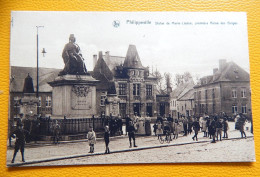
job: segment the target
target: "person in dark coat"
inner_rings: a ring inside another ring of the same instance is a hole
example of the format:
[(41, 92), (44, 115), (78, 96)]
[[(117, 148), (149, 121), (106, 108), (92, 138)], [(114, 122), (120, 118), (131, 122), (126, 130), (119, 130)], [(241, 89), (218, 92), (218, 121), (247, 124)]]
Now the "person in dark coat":
[(213, 141), (212, 139), (212, 143), (213, 143), (217, 142), (215, 141), (216, 133), (216, 123), (217, 117), (215, 117), (212, 121), (210, 125), (210, 132), (209, 132), (211, 136), (212, 134)]
[(209, 117), (206, 117), (206, 136), (211, 138), (211, 136), (209, 132), (210, 130), (210, 121)]
[(223, 122), (223, 127), (224, 133), (223, 138), (228, 138), (228, 136), (227, 132), (229, 127), (228, 128), (228, 123), (226, 117)]
[(131, 122), (131, 117), (130, 119), (129, 115), (127, 115), (126, 120), (126, 134), (127, 136), (129, 125), (130, 120)]
[(188, 134), (191, 134), (192, 130), (192, 124), (193, 122), (191, 117), (189, 117), (188, 122)]
[(223, 126), (222, 128), (223, 124), (221, 122), (220, 118), (219, 118), (216, 123), (216, 131), (217, 135), (216, 138), (218, 142), (218, 137), (220, 137), (220, 141), (223, 141), (221, 140), (222, 136), (222, 132)]
[(53, 128), (53, 142), (54, 144), (58, 144), (59, 143), (60, 135), (61, 128), (58, 122), (58, 120), (55, 120), (55, 122)]
[(134, 147), (137, 147), (135, 143), (135, 129), (132, 121), (129, 122), (128, 132), (130, 147), (129, 145), (130, 149), (132, 146), (132, 142), (131, 141), (133, 138)]
[(187, 136), (187, 132), (188, 120), (185, 116), (183, 120), (184, 136)]
[(11, 133), (11, 136), (14, 138), (16, 138), (15, 146), (14, 151), (13, 157), (11, 163), (14, 163), (17, 152), (20, 150), (22, 157), (22, 161), (25, 162), (24, 155), (25, 138), (29, 133), (27, 130), (23, 129), (23, 127), (21, 123), (20, 122), (17, 126), (16, 130), (13, 130), (15, 131)]
[(109, 140), (110, 133), (109, 128), (110, 127), (106, 126), (105, 127), (104, 139), (106, 147), (105, 154), (109, 154), (110, 153), (109, 146), (110, 138)]
[(197, 138), (198, 132), (200, 129), (200, 125), (197, 119), (196, 118), (192, 125), (194, 132), (195, 133), (193, 137), (192, 138), (194, 141), (196, 137), (196, 141), (198, 141), (198, 136)]
[(157, 129), (157, 123), (154, 123), (153, 128), (153, 130), (156, 137), (157, 135), (156, 133)]

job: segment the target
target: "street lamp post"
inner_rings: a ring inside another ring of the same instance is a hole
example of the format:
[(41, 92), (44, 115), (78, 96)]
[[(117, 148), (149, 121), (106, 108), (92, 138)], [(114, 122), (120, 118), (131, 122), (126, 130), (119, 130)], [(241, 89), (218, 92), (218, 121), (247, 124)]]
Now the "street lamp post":
[[(37, 79), (36, 77), (37, 81), (36, 90), (36, 96), (38, 100), (39, 98), (39, 37), (38, 32), (39, 28), (44, 28), (44, 26), (36, 26), (37, 30)], [(39, 114), (39, 101), (37, 101), (37, 117)], [(46, 53), (44, 48), (43, 54), (44, 54)]]

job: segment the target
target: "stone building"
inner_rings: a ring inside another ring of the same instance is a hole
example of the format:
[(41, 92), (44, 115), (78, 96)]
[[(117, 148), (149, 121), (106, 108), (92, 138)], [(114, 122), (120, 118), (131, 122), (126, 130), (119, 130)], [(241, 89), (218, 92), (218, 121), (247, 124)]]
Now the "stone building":
[[(178, 118), (182, 115), (186, 115), (186, 111), (184, 109), (184, 112), (182, 106), (183, 106), (181, 101), (183, 101), (179, 99), (182, 98), (185, 94), (191, 90), (193, 90), (194, 85), (195, 85), (192, 79), (189, 80), (185, 82), (183, 82), (174, 89), (170, 94), (170, 113), (174, 118)], [(190, 112), (189, 115), (191, 115)], [(185, 104), (184, 105), (185, 107)]]
[[(28, 75), (32, 78), (33, 82), (33, 89), (35, 93), (36, 89), (36, 68), (30, 67), (25, 67), (11, 66), (10, 81), (10, 97), (9, 104), (10, 102), (9, 114), (10, 120), (12, 120), (18, 117), (20, 117), (19, 115), (21, 111), (21, 103), (22, 99), (26, 96), (27, 92), (27, 91), (24, 90), (25, 78), (29, 76)], [(39, 68), (39, 95), (38, 112), (41, 116), (46, 117), (50, 116), (52, 113), (52, 89), (47, 82), (51, 81), (56, 77), (57, 77), (60, 70), (61, 69)]]
[(250, 118), (252, 116), (251, 105), (251, 99), (250, 80), (249, 73), (233, 62), (228, 62), (223, 59), (219, 61), (219, 68), (213, 69), (213, 75), (207, 76), (200, 79), (200, 83), (195, 86), (194, 87), (195, 110), (195, 114), (198, 115), (206, 113), (210, 115), (217, 113), (224, 112), (229, 116), (232, 116), (238, 113), (242, 113)]
[(193, 116), (195, 107), (194, 102), (194, 89), (190, 89), (190, 90), (185, 93), (185, 94), (178, 98), (177, 103), (178, 101), (178, 112), (180, 115), (184, 115), (186, 117)]
[[(101, 84), (97, 86), (97, 109), (99, 114), (105, 113), (107, 115), (111, 113), (111, 112), (116, 115), (117, 113), (124, 117), (128, 114), (132, 117), (136, 112), (136, 114), (144, 116), (144, 115), (155, 116), (157, 108), (156, 107), (156, 98), (155, 87), (156, 77), (149, 73), (149, 68), (142, 65), (140, 58), (137, 51), (136, 46), (130, 44), (126, 56), (126, 57), (111, 56), (108, 51), (104, 56), (102, 53), (99, 53), (98, 60), (96, 55), (93, 56), (94, 63), (96, 63), (93, 71), (92, 76), (96, 79), (101, 81)], [(116, 103), (118, 106), (118, 111), (117, 108)]]

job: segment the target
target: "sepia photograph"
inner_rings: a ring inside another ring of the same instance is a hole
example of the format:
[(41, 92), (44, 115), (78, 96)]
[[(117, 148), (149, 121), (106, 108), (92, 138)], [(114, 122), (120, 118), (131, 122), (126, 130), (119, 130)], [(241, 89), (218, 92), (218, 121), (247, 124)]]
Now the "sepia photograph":
[(247, 24), (247, 14), (243, 12), (87, 12), (29, 11), (12, 11), (10, 27), (10, 86), (6, 166), (11, 167), (112, 164), (223, 162), (255, 162), (255, 151), (251, 102), (250, 73)]

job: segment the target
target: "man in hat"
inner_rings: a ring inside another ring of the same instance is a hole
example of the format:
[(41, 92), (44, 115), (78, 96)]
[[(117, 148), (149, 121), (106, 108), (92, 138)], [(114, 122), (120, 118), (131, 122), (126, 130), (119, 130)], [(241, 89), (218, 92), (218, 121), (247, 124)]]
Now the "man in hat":
[(15, 146), (14, 151), (13, 157), (11, 163), (14, 163), (17, 152), (20, 150), (22, 157), (22, 161), (25, 162), (24, 156), (24, 152), (25, 140), (26, 134), (30, 134), (29, 133), (27, 130), (23, 129), (23, 126), (21, 122), (19, 122), (18, 121), (16, 130), (12, 133), (11, 132), (11, 137), (16, 138)]
[(65, 66), (63, 70), (58, 74), (60, 75), (73, 74), (86, 75), (87, 73), (86, 67), (84, 63), (84, 59), (80, 51), (80, 47), (75, 43), (76, 41), (74, 34), (71, 34), (69, 38), (69, 43), (66, 44), (63, 51), (62, 55), (64, 62)]

